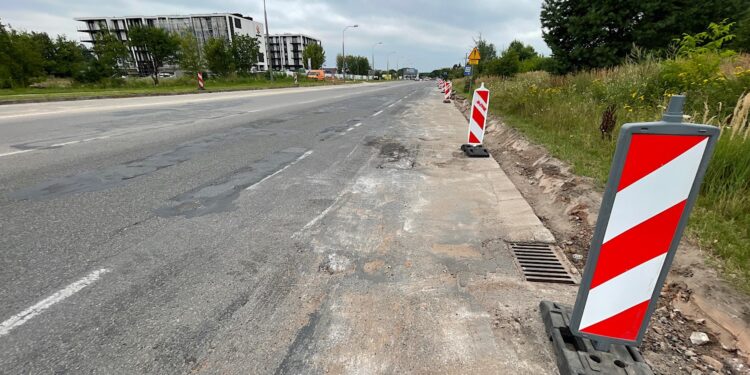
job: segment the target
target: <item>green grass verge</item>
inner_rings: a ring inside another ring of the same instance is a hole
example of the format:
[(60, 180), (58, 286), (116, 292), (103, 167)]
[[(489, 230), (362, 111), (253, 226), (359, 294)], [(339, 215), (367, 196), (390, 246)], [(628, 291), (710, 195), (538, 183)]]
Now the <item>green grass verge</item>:
[[(491, 91), (491, 112), (502, 116), (508, 125), (517, 129), (532, 141), (546, 147), (552, 155), (570, 164), (576, 174), (593, 177), (601, 189), (606, 184), (616, 141), (602, 137), (599, 128), (603, 110), (610, 104), (616, 105), (618, 126), (631, 122), (653, 121), (660, 118), (669, 95), (685, 88), (668, 86), (664, 81), (662, 64), (652, 61), (639, 64), (630, 64), (612, 69), (562, 77), (556, 77), (537, 72), (518, 75), (512, 79), (493, 77), (480, 78)], [(710, 123), (724, 128), (688, 227), (688, 234), (696, 238), (702, 247), (711, 251), (711, 262), (720, 268), (721, 274), (746, 292), (750, 292), (750, 138), (746, 140), (739, 136), (731, 137), (731, 130), (726, 127), (738, 98), (743, 92), (736, 87), (741, 87), (747, 70), (732, 66), (727, 73), (701, 87), (689, 89), (687, 112), (692, 114), (696, 122)], [(454, 87), (461, 91), (465, 88), (463, 80), (454, 80)], [(720, 92), (723, 97), (720, 103), (713, 92)], [(614, 129), (614, 140), (618, 129)], [(734, 59), (730, 64), (738, 64)]]
[[(271, 81), (264, 79), (219, 79), (206, 81), (206, 91), (198, 91), (196, 81), (181, 79), (162, 79), (158, 86), (154, 86), (150, 78), (143, 79), (131, 79), (120, 81), (115, 84), (84, 85), (56, 84), (49, 87), (14, 89), (0, 89), (0, 104), (86, 99), (101, 98), (188, 94), (204, 92), (218, 92), (248, 90), (254, 90), (295, 87), (294, 81), (288, 78)], [(323, 82), (307, 80), (299, 80), (299, 87), (349, 84), (353, 82), (340, 82), (332, 83), (328, 81)]]

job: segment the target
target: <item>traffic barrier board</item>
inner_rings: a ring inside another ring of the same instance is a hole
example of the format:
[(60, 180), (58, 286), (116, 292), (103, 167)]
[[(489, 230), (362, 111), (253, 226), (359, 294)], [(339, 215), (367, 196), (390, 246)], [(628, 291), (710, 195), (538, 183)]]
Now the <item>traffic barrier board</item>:
[(471, 145), (477, 145), (482, 144), (485, 131), (485, 127), (489, 106), (489, 98), (490, 92), (482, 83), (480, 87), (476, 89), (473, 95), (471, 112), (469, 119), (468, 144)]
[(662, 122), (624, 124), (621, 130), (583, 278), (571, 319), (571, 329), (574, 334), (604, 344), (640, 345), (678, 246), (719, 134), (718, 127), (682, 123), (682, 110), (685, 96), (674, 96)]
[(197, 73), (197, 78), (200, 91), (205, 89), (205, 85), (203, 77), (203, 74), (200, 72)]

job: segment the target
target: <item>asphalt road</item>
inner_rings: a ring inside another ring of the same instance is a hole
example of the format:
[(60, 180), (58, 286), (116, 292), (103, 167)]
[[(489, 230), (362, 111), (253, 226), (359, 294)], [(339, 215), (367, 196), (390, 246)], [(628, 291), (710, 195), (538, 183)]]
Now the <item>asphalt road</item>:
[(200, 361), (235, 334), (245, 336), (243, 343), (225, 349), (226, 353), (241, 353), (248, 372), (279, 372), (290, 343), (276, 342), (280, 330), (298, 331), (294, 323), (285, 321), (289, 304), (280, 305), (291, 292), (305, 287), (299, 271), (315, 261), (294, 235), (320, 221), (342, 190), (373, 155), (372, 140), (394, 130), (385, 125), (402, 114), (406, 105), (435, 91), (433, 85), (414, 83), (391, 83), (344, 87), (4, 106), (0, 110), (0, 341), (0, 373), (178, 373), (201, 370)]

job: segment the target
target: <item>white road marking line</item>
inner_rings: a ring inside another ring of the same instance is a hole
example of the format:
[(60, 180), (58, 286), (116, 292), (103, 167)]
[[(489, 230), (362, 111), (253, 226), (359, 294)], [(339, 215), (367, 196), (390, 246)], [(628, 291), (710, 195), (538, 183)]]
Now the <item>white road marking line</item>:
[(347, 129), (346, 132), (349, 132), (355, 129), (352, 127), (351, 127)]
[(292, 235), (291, 238), (295, 238), (299, 236), (302, 232), (308, 229), (314, 225), (326, 216), (327, 216), (330, 211), (336, 206), (341, 199), (347, 192), (346, 190), (342, 191), (328, 207), (299, 230)]
[(69, 297), (98, 280), (102, 275), (111, 271), (108, 269), (101, 269), (93, 272), (82, 279), (71, 284), (27, 309), (5, 321), (0, 324), (0, 336), (4, 336), (14, 329), (22, 325), (51, 306)]
[(308, 104), (316, 102), (318, 100), (308, 100), (310, 101), (305, 101), (297, 103), (298, 104)]
[(262, 109), (258, 109), (256, 110), (252, 110), (245, 112), (248, 113), (254, 113), (262, 111)]
[(295, 164), (311, 155), (314, 152), (311, 150), (306, 152), (295, 160), (272, 174), (264, 178), (258, 182), (252, 185), (245, 189), (247, 192), (247, 190), (251, 190), (264, 182), (269, 179), (279, 174)]
[(388, 108), (394, 107), (393, 106), (397, 103), (393, 103), (389, 105)]
[(379, 111), (372, 115), (372, 117), (375, 117), (381, 114), (383, 111), (381, 111), (383, 110)]
[(60, 147), (68, 145), (75, 144), (82, 142), (84, 142), (80, 140), (76, 140), (78, 141), (71, 141), (63, 143), (54, 144), (49, 147)]
[(8, 156), (13, 155), (25, 153), (33, 151), (36, 151), (33, 149), (25, 149), (27, 150), (22, 150), (11, 152), (0, 154), (0, 157)]
[(92, 141), (106, 139), (110, 138), (110, 136), (102, 136), (100, 137), (96, 137), (80, 140), (71, 141), (62, 143), (54, 144), (49, 147), (60, 147), (74, 144), (90, 142)]
[(354, 127), (358, 127), (362, 125), (361, 121), (360, 123), (355, 124)]

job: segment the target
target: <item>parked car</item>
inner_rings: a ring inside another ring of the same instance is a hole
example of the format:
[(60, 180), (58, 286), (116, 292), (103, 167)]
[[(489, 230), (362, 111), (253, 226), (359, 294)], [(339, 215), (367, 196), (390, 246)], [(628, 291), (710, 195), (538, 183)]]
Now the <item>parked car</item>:
[(312, 79), (318, 80), (320, 81), (325, 80), (326, 75), (324, 71), (322, 70), (311, 70), (307, 72), (307, 78)]

